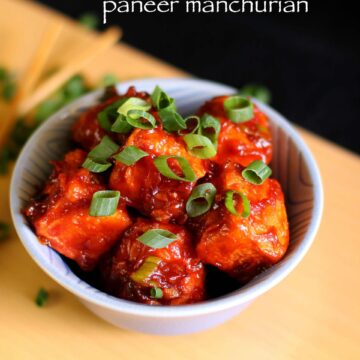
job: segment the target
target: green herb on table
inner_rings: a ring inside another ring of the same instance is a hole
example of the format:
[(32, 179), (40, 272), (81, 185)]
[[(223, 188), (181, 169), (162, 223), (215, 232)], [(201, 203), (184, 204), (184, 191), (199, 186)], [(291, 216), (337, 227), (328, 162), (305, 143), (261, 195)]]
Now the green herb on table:
[(7, 224), (3, 222), (0, 222), (0, 241), (6, 240), (9, 237), (10, 233), (10, 226)]
[(5, 102), (10, 102), (13, 98), (15, 94), (16, 86), (14, 79), (12, 75), (8, 70), (3, 67), (0, 67), (0, 94), (3, 100), (7, 101)]
[(116, 75), (112, 74), (105, 74), (100, 81), (99, 86), (100, 87), (105, 87), (112, 86), (119, 82), (120, 81), (118, 77)]
[(35, 302), (38, 307), (45, 307), (43, 306), (47, 303), (49, 296), (48, 292), (43, 288), (40, 288), (35, 299)]
[(95, 14), (90, 12), (88, 13), (84, 13), (84, 14), (80, 16), (79, 21), (80, 24), (85, 27), (91, 30), (93, 30), (95, 29), (99, 26), (99, 22), (100, 24), (99, 17)]
[(34, 117), (35, 123), (40, 124), (56, 112), (69, 103), (73, 101), (79, 97), (87, 93), (91, 89), (86, 85), (84, 77), (80, 75), (75, 75), (64, 84), (59, 90), (46, 100), (39, 105), (35, 110)]
[(256, 84), (248, 84), (241, 88), (238, 93), (242, 96), (249, 96), (254, 98), (262, 102), (267, 104), (271, 102), (271, 93), (268, 88), (262, 85)]

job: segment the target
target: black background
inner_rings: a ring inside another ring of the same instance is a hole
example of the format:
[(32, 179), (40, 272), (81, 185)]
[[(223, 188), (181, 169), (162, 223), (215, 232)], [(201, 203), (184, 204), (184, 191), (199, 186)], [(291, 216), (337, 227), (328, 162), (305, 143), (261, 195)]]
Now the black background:
[[(310, 0), (308, 14), (185, 14), (181, 10), (171, 14), (126, 14), (112, 13), (108, 19), (108, 24), (118, 24), (123, 28), (125, 41), (197, 76), (239, 87), (252, 82), (263, 84), (270, 88), (273, 98), (272, 105), (292, 121), (354, 151), (360, 152), (360, 37), (358, 12), (351, 8), (350, 2), (317, 2)], [(42, 2), (75, 18), (86, 12), (94, 12), (102, 19), (102, 0), (77, 0), (72, 1), (42, 0)]]

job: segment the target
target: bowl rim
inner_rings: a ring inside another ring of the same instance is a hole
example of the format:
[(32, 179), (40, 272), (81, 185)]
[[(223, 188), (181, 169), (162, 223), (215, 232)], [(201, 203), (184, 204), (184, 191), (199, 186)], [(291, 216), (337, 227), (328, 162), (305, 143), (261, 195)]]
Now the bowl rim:
[[(269, 106), (254, 100), (261, 110), (288, 134), (302, 154), (313, 184), (314, 206), (310, 223), (302, 241), (289, 260), (282, 264), (268, 277), (242, 290), (242, 288), (218, 298), (204, 301), (200, 303), (177, 306), (151, 306), (113, 297), (94, 288), (83, 281), (80, 281), (88, 286), (80, 286), (69, 281), (65, 275), (59, 272), (54, 267), (43, 262), (35, 247), (30, 246), (32, 240), (25, 232), (25, 226), (22, 215), (15, 205), (18, 201), (16, 192), (17, 184), (21, 177), (21, 164), (27, 157), (28, 152), (35, 146), (37, 137), (45, 130), (51, 127), (53, 121), (64, 114), (79, 108), (84, 101), (97, 99), (103, 90), (95, 90), (78, 99), (60, 110), (49, 118), (43, 125), (38, 128), (24, 146), (18, 158), (12, 175), (10, 187), (10, 207), (12, 219), (17, 233), (24, 247), (40, 268), (59, 284), (81, 299), (104, 308), (131, 315), (138, 315), (148, 317), (169, 318), (190, 317), (219, 312), (248, 303), (269, 290), (283, 280), (301, 261), (309, 249), (319, 228), (323, 210), (323, 191), (320, 172), (312, 153), (299, 134), (283, 116)], [(139, 87), (151, 84), (158, 84), (164, 87), (168, 84), (183, 82), (192, 87), (207, 85), (219, 89), (219, 93), (235, 93), (236, 89), (216, 82), (192, 78), (149, 78), (145, 79), (136, 79), (115, 85), (118, 90), (132, 85)]]

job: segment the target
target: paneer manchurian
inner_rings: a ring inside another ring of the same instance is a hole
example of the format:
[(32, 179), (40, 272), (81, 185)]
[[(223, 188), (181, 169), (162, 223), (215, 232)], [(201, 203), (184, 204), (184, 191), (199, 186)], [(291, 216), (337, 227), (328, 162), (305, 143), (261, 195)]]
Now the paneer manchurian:
[(114, 88), (106, 92), (107, 96), (97, 105), (83, 113), (72, 127), (72, 139), (77, 147), (65, 155), (64, 160), (52, 162), (55, 168), (43, 190), (24, 208), (24, 213), (40, 240), (77, 264), (83, 271), (95, 273), (100, 280), (99, 287), (104, 291), (120, 298), (151, 305), (175, 305), (195, 303), (208, 298), (205, 284), (206, 268), (210, 265), (238, 281), (240, 285), (246, 283), (263, 270), (280, 261), (286, 252), (290, 240), (284, 197), (279, 183), (271, 177), (269, 165), (272, 154), (271, 135), (267, 118), (250, 99), (236, 95), (217, 97), (205, 103), (195, 115), (185, 119), (178, 113), (173, 99), (157, 86), (152, 93), (138, 92), (132, 86), (124, 95), (118, 95)]

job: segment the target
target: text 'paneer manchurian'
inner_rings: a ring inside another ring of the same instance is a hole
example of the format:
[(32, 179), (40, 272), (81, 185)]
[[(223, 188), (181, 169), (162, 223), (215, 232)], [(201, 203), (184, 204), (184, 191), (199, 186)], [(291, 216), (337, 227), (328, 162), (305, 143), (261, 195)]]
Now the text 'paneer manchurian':
[(194, 303), (208, 299), (207, 286), (217, 279), (206, 268), (215, 267), (225, 276), (236, 279), (241, 287), (264, 269), (280, 261), (285, 254), (289, 243), (289, 232), (284, 197), (279, 183), (271, 177), (272, 142), (268, 119), (250, 99), (238, 95), (217, 97), (203, 104), (195, 115), (185, 118), (177, 110), (174, 99), (157, 86), (151, 94), (131, 88), (120, 96), (114, 88), (108, 88), (98, 104), (84, 112), (75, 122), (71, 130), (72, 141), (78, 146), (64, 156), (64, 160), (52, 162), (54, 168), (53, 173), (43, 189), (24, 209), (24, 213), (40, 240), (64, 256), (75, 261), (82, 271), (94, 273), (97, 288), (120, 298), (150, 305), (177, 305)]

